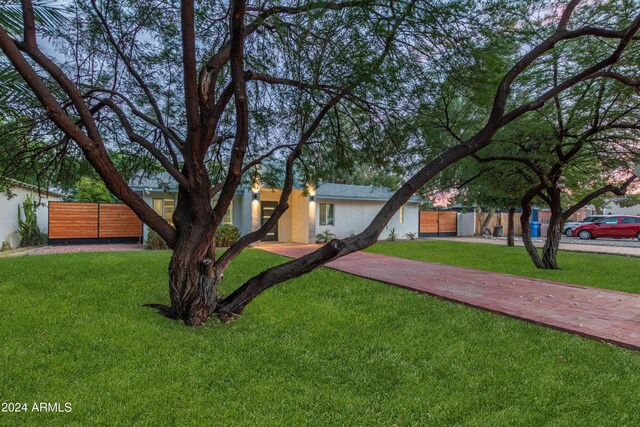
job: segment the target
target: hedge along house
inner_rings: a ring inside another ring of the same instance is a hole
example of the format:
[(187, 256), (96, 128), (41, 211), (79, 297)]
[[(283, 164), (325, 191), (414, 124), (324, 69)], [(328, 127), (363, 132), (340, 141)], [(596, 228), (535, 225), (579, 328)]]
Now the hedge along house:
[[(271, 242), (287, 242), (309, 244), (316, 243), (316, 235), (326, 231), (339, 238), (343, 238), (361, 232), (366, 228), (393, 193), (390, 189), (381, 187), (324, 183), (317, 190), (307, 192), (295, 188), (289, 198), (289, 208), (282, 216), (275, 227), (268, 233), (262, 241)], [(243, 188), (237, 191), (222, 223), (237, 226), (242, 236), (258, 229), (272, 214), (279, 200), (282, 191), (276, 188)], [(177, 201), (177, 187), (175, 183), (168, 184), (158, 179), (149, 179), (132, 186), (157, 213), (170, 223)], [(417, 237), (419, 229), (419, 205), (421, 200), (414, 197), (397, 212), (387, 226), (388, 231), (395, 230), (397, 238), (402, 238), (408, 233), (414, 233)], [(389, 233), (383, 233), (379, 238), (386, 239)], [(145, 240), (148, 231), (145, 224)]]

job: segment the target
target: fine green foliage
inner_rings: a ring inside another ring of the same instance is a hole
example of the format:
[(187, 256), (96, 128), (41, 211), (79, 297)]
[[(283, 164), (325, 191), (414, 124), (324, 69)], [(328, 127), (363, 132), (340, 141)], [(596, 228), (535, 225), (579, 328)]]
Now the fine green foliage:
[(638, 258), (630, 257), (560, 251), (557, 257), (562, 266), (562, 270), (544, 270), (536, 268), (531, 262), (524, 248), (487, 244), (445, 241), (416, 241), (414, 242), (398, 242), (392, 245), (377, 245), (370, 247), (366, 251), (405, 258), (498, 272), (547, 280), (636, 293), (640, 293), (640, 282), (637, 277)]
[(417, 238), (417, 234), (413, 232), (407, 232), (409, 233), (405, 233), (404, 237), (409, 240), (416, 240)]
[(328, 229), (326, 230), (325, 230), (321, 233), (316, 235), (316, 242), (319, 243), (326, 243), (330, 241), (336, 237), (335, 234), (331, 233)]
[(147, 233), (147, 237), (145, 243), (145, 249), (152, 250), (164, 250), (169, 248), (166, 243), (158, 234), (158, 233), (149, 228)]
[[(0, 119), (4, 120), (8, 117), (21, 117), (23, 113), (20, 108), (25, 100), (30, 97), (30, 91), (16, 70), (4, 62), (0, 62), (0, 106)], [(67, 23), (63, 8), (54, 0), (36, 0), (32, 2), (36, 24), (45, 31), (61, 27)], [(1, 0), (0, 5), (0, 26), (11, 35), (21, 37), (23, 31), (22, 4), (17, 0)]]
[(36, 202), (33, 196), (29, 194), (26, 197), (22, 205), (22, 213), (25, 215), (23, 220), (20, 208), (18, 208), (18, 232), (20, 236), (20, 244), (23, 246), (36, 246), (44, 244), (47, 237), (40, 229), (37, 220), (37, 214), (38, 202)]
[(76, 182), (73, 194), (73, 201), (80, 202), (113, 202), (113, 197), (102, 180), (90, 178), (91, 177), (82, 177)]
[[(640, 421), (636, 397), (640, 374), (640, 354), (587, 339), (323, 268), (273, 288), (256, 300), (238, 320), (228, 326), (213, 320), (197, 329), (160, 316), (141, 304), (169, 302), (166, 291), (168, 252), (148, 252), (33, 256), (0, 260), (0, 324), (0, 376), (4, 400), (32, 402), (71, 402), (72, 413), (4, 413), (2, 424), (63, 425), (316, 425), (637, 425)], [(285, 259), (257, 250), (246, 250), (225, 274), (221, 290), (226, 293), (253, 275)], [(404, 244), (379, 244), (387, 249)]]
[(217, 228), (214, 237), (215, 242), (218, 247), (228, 247), (235, 243), (240, 237), (240, 232), (238, 228), (232, 225), (228, 224), (223, 224)]

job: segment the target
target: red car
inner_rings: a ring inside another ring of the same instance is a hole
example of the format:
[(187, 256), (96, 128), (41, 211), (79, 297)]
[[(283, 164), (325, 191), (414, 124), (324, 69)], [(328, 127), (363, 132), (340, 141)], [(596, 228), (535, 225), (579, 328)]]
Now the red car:
[(624, 216), (612, 216), (598, 220), (598, 221), (580, 226), (573, 229), (571, 233), (572, 237), (579, 237), (582, 239), (593, 239), (601, 237), (618, 238), (636, 238), (640, 241), (640, 216)]

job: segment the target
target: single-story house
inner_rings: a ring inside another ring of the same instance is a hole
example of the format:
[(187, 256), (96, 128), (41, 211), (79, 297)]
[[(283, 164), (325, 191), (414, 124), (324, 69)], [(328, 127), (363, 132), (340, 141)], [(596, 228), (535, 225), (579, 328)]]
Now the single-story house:
[(39, 204), (36, 212), (38, 225), (41, 231), (45, 233), (48, 231), (48, 201), (61, 201), (62, 195), (52, 191), (41, 189), (32, 185), (13, 180), (10, 180), (10, 186), (8, 190), (11, 196), (5, 193), (0, 193), (0, 244), (12, 248), (18, 247), (20, 243), (20, 237), (18, 233), (19, 225), (19, 216), (24, 220), (24, 214), (22, 206), (27, 196), (31, 195)]
[[(340, 239), (363, 231), (394, 192), (383, 187), (326, 183), (319, 186), (316, 191), (305, 192), (300, 189), (293, 190), (289, 200), (289, 208), (262, 241), (292, 242), (307, 244), (316, 242), (316, 236), (327, 231)], [(245, 188), (237, 190), (223, 223), (237, 226), (242, 236), (258, 229), (270, 216), (278, 202), (281, 194), (281, 189), (261, 188)], [(157, 179), (147, 179), (132, 186), (156, 212), (168, 221), (171, 221), (177, 199), (177, 186)], [(408, 233), (419, 233), (419, 198), (413, 196), (394, 216), (387, 226), (387, 230), (395, 229), (397, 238), (402, 238)], [(380, 239), (386, 239), (389, 233), (382, 232)]]

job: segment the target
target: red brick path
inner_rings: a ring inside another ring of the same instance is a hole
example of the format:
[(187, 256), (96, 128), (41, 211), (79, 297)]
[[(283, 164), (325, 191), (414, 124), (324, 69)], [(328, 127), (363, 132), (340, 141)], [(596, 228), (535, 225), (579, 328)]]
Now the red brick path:
[[(327, 267), (344, 272), (398, 286), (550, 327), (556, 329), (640, 351), (640, 295), (567, 284), (557, 283), (503, 274), (443, 265), (363, 252), (358, 252), (330, 262)], [(312, 245), (268, 245), (260, 248), (270, 252), (293, 258), (301, 256), (317, 248)]]

